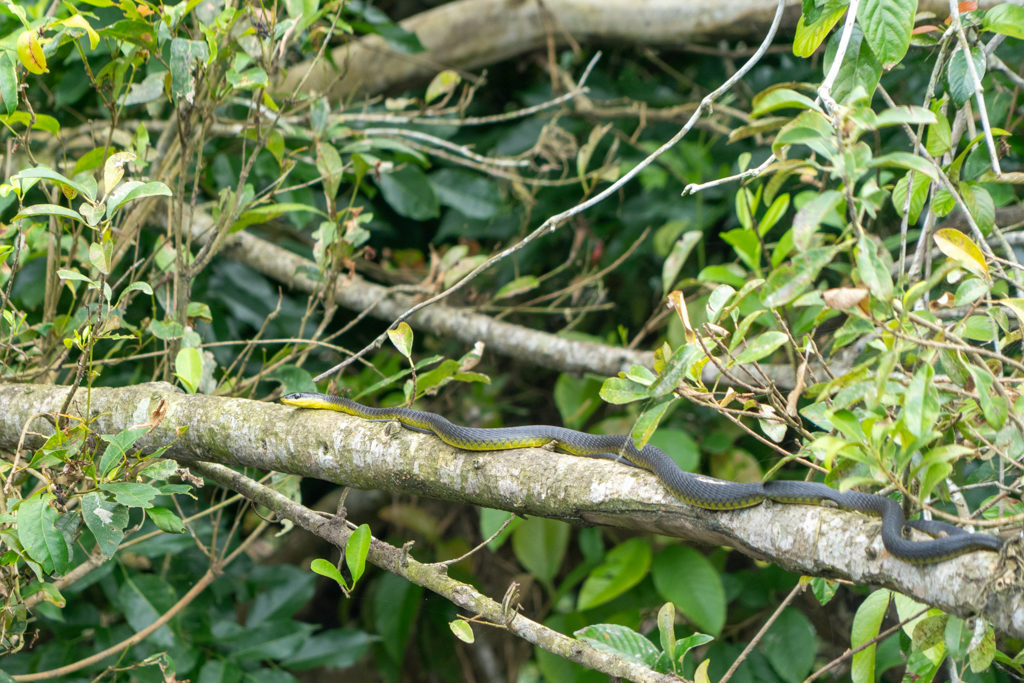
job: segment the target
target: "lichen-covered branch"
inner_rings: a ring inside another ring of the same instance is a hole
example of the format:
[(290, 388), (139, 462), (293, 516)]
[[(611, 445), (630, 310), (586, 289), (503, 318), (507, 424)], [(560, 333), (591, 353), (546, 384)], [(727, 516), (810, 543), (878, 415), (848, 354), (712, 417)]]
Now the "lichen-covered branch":
[[(362, 488), (414, 494), (587, 524), (603, 524), (668, 535), (714, 545), (727, 545), (803, 574), (850, 579), (856, 583), (884, 585), (961, 616), (981, 613), (1001, 631), (1024, 638), (1024, 599), (1018, 594), (996, 594), (993, 579), (1005, 571), (996, 553), (976, 552), (932, 566), (918, 567), (894, 559), (883, 551), (877, 519), (818, 506), (767, 504), (739, 511), (715, 512), (696, 509), (674, 498), (652, 474), (615, 462), (569, 456), (535, 448), (476, 454), (451, 448), (433, 437), (326, 411), (305, 411), (271, 403), (176, 393), (170, 385), (154, 384), (115, 389), (94, 389), (89, 396), (93, 429), (104, 434), (147, 422), (159, 406), (166, 412), (162, 422), (136, 445), (149, 450), (174, 442), (166, 455), (183, 462), (206, 461), (293, 473)], [(59, 410), (68, 388), (45, 385), (0, 385), (0, 448), (15, 449), (24, 424), (36, 413)], [(72, 402), (71, 412), (80, 412), (87, 401), (84, 388)]]

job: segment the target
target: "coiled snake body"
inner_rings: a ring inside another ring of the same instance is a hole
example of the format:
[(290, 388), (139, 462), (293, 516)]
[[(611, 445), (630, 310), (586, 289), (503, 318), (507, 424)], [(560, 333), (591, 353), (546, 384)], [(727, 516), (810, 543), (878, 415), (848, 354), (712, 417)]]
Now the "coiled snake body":
[[(830, 501), (840, 508), (882, 517), (882, 540), (887, 551), (897, 559), (916, 564), (936, 563), (974, 550), (1001, 550), (1002, 540), (991, 535), (967, 532), (950, 524), (926, 520), (907, 521), (899, 504), (891, 498), (854, 491), (841, 492), (821, 483), (797, 481), (771, 481), (763, 483), (736, 483), (684, 471), (662, 450), (649, 444), (642, 449), (636, 448), (631, 437), (618, 435), (594, 435), (562, 427), (538, 425), (503, 428), (474, 428), (457, 425), (437, 414), (400, 407), (386, 408), (368, 407), (347, 398), (314, 393), (291, 393), (280, 398), (283, 403), (303, 408), (328, 409), (375, 421), (396, 421), (413, 430), (432, 433), (449, 445), (472, 452), (555, 445), (560, 451), (579, 456), (607, 456), (621, 458), (636, 466), (654, 473), (673, 494), (690, 505), (709, 510), (732, 510), (753, 506), (767, 499), (783, 503), (814, 504)], [(905, 525), (939, 537), (925, 541), (911, 541), (902, 536)]]

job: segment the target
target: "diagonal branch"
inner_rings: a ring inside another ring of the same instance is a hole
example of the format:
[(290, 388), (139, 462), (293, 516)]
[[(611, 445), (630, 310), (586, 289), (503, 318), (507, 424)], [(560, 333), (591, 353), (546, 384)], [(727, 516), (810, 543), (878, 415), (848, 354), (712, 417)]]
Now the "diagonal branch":
[[(506, 611), (502, 604), (489, 598), (470, 585), (449, 577), (438, 565), (423, 564), (411, 558), (406, 551), (373, 538), (366, 558), (373, 564), (434, 592), (495, 626), (505, 628), (526, 641), (571, 661), (615, 677), (650, 683), (678, 681), (677, 677), (652, 671), (644, 666), (595, 649), (586, 643), (566, 636), (524, 616), (513, 609)], [(195, 469), (206, 477), (249, 498), (339, 548), (344, 548), (352, 530), (337, 518), (327, 519), (282, 494), (222, 465), (202, 462), (194, 464)]]

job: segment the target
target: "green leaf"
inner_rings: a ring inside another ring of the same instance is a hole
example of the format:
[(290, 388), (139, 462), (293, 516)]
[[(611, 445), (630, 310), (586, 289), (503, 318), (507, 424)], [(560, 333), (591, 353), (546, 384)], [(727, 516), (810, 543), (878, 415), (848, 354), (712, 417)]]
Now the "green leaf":
[(62, 280), (73, 281), (78, 281), (87, 283), (93, 287), (99, 286), (97, 282), (74, 270), (59, 269), (57, 272), (58, 277)]
[(612, 377), (605, 380), (600, 389), (600, 397), (605, 401), (612, 404), (619, 405), (646, 399), (651, 396), (649, 388), (628, 379), (616, 377)]
[(517, 296), (531, 291), (537, 288), (540, 283), (539, 279), (533, 275), (525, 275), (516, 278), (502, 286), (494, 295), (495, 300)]
[(67, 544), (57, 527), (59, 514), (50, 504), (56, 499), (52, 493), (40, 493), (22, 501), (17, 508), (16, 525), (18, 540), (29, 556), (43, 567), (43, 571), (48, 574), (53, 573), (63, 574), (69, 566), (70, 557)]
[(270, 82), (267, 74), (260, 66), (255, 66), (245, 69), (240, 69), (234, 64), (225, 74), (225, 81), (236, 90), (252, 90), (265, 87)]
[(706, 283), (722, 283), (730, 285), (736, 288), (740, 288), (745, 284), (748, 274), (739, 264), (721, 264), (708, 266), (702, 269), (698, 275), (698, 281)]
[(410, 326), (406, 322), (402, 321), (394, 328), (387, 330), (387, 334), (391, 342), (401, 354), (407, 358), (411, 357), (413, 341), (413, 332)]
[(561, 373), (556, 380), (553, 393), (554, 401), (563, 425), (575, 429), (581, 429), (586, 422), (602, 405), (599, 394), (601, 383), (592, 377), (576, 377), (567, 373)]
[(372, 627), (381, 638), (381, 644), (383, 651), (391, 661), (398, 665), (403, 661), (406, 648), (418, 610), (423, 602), (421, 598), (424, 589), (398, 576), (385, 572), (375, 583), (375, 592), (372, 605)]
[(821, 269), (831, 262), (840, 249), (836, 247), (811, 248), (796, 256), (789, 267), (784, 266), (775, 269), (768, 278), (761, 290), (762, 303), (771, 308), (785, 305), (796, 299), (816, 280)]
[(375, 638), (365, 632), (348, 628), (337, 628), (304, 638), (300, 646), (280, 663), (289, 670), (307, 670), (320, 667), (343, 669), (355, 666), (366, 654)]
[[(870, 594), (861, 604), (854, 617), (851, 635), (851, 649), (855, 650), (875, 639), (878, 634), (889, 605), (891, 593), (888, 589), (879, 589)], [(853, 683), (875, 683), (875, 658), (876, 644), (871, 644), (853, 655), (851, 671), (851, 676)]]
[(676, 396), (671, 392), (657, 398), (644, 408), (634, 425), (631, 434), (636, 449), (642, 449), (651, 438), (657, 429), (668, 408), (675, 402)]
[(760, 270), (761, 243), (757, 235), (752, 229), (742, 228), (736, 228), (720, 234), (721, 239), (732, 246), (734, 251), (746, 267), (757, 274)]
[(744, 364), (756, 362), (768, 356), (788, 341), (788, 337), (785, 333), (778, 331), (767, 331), (759, 335), (745, 347), (741, 353), (735, 358), (735, 364)]
[(846, 409), (841, 409), (830, 412), (828, 418), (832, 425), (848, 440), (855, 443), (864, 443), (867, 439), (861, 422), (854, 413)]
[(752, 101), (753, 109), (750, 114), (751, 117), (758, 117), (764, 114), (783, 109), (790, 109), (795, 108), (803, 110), (809, 109), (819, 111), (820, 109), (813, 99), (796, 91), (786, 88), (775, 88), (757, 96)]
[(162, 98), (168, 73), (164, 71), (157, 71), (149, 74), (140, 81), (133, 82), (120, 101), (123, 106), (130, 106), (149, 103)]
[(952, 147), (951, 130), (949, 122), (942, 110), (949, 99), (944, 97), (940, 100), (933, 101), (931, 109), (936, 115), (936, 122), (928, 127), (925, 147), (927, 152), (933, 157), (938, 158), (950, 151)]
[(450, 207), (466, 217), (477, 220), (488, 221), (498, 217), (502, 209), (502, 197), (498, 186), (493, 180), (465, 170), (445, 168), (431, 173), (429, 179), (440, 204)]
[(976, 399), (980, 406), (986, 421), (995, 429), (1001, 429), (1007, 419), (1009, 406), (1005, 398), (997, 393), (994, 386), (996, 380), (992, 374), (984, 367), (968, 363), (966, 367), (973, 380), (978, 398)]
[(811, 589), (815, 597), (821, 605), (825, 605), (829, 603), (838, 591), (839, 585), (836, 581), (819, 577), (813, 577), (810, 581)]
[[(209, 49), (206, 42), (175, 38), (171, 41), (170, 52), (171, 94), (176, 102), (183, 100), (187, 103), (192, 104), (195, 98), (195, 76), (194, 67), (197, 62), (205, 62), (209, 56)], [(150, 27), (150, 31), (154, 30)]]
[(327, 218), (326, 214), (314, 206), (300, 203), (288, 202), (286, 203), (274, 203), (261, 205), (245, 210), (231, 226), (229, 232), (236, 232), (242, 230), (251, 225), (265, 223), (285, 214), (298, 213), (308, 213)]
[(900, 168), (909, 170), (913, 170), (925, 175), (931, 179), (938, 181), (940, 176), (931, 163), (921, 157), (905, 152), (890, 152), (890, 153), (875, 157), (868, 163), (868, 167), (873, 168), (887, 167), (890, 168)]
[(108, 219), (112, 217), (121, 208), (133, 200), (149, 197), (160, 196), (172, 196), (172, 192), (168, 186), (159, 181), (145, 182), (130, 180), (118, 186), (108, 194), (106, 201)]
[[(666, 548), (653, 558), (652, 577), (656, 590), (662, 598), (673, 602), (678, 610), (703, 631), (713, 634), (719, 633), (725, 622), (726, 606), (725, 591), (719, 574), (705, 556), (690, 548), (678, 544)], [(685, 576), (685, 582), (679, 579)]]
[(314, 593), (314, 579), (308, 573), (295, 566), (277, 566), (275, 567), (262, 567), (263, 571), (257, 574), (250, 574), (250, 582), (258, 575), (261, 579), (261, 585), (254, 586), (256, 594), (246, 615), (244, 625), (249, 630), (268, 624), (276, 624), (287, 621), (298, 609), (312, 598)]
[[(985, 624), (985, 631), (982, 637), (968, 653), (968, 659), (971, 671), (976, 674), (982, 674), (990, 668), (997, 653), (996, 642), (993, 627), (989, 624)], [(1024, 22), (1024, 12), (1021, 16), (1021, 21)]]
[(422, 170), (415, 166), (407, 165), (389, 173), (381, 175), (378, 182), (383, 198), (394, 211), (404, 217), (419, 221), (435, 218), (439, 215), (439, 201), (432, 184)]
[(912, 435), (918, 439), (923, 439), (932, 433), (939, 413), (939, 404), (937, 391), (932, 382), (934, 371), (930, 364), (922, 364), (917, 370), (907, 389), (905, 397), (904, 424)]
[(824, 13), (815, 21), (810, 24), (805, 24), (805, 16), (801, 16), (797, 26), (793, 43), (793, 54), (798, 57), (810, 57), (818, 48), (838, 21), (845, 15), (847, 7), (844, 5), (828, 13)]
[(345, 554), (345, 561), (352, 577), (353, 588), (363, 574), (371, 540), (370, 527), (366, 524), (361, 524), (350, 536), (346, 543)]
[(520, 564), (544, 584), (550, 585), (562, 564), (568, 545), (570, 530), (569, 525), (561, 521), (535, 517), (531, 517), (516, 528), (512, 535), (512, 548)]
[[(949, 88), (949, 93), (957, 107), (962, 106), (974, 93), (975, 87), (968, 68), (967, 57), (962, 49), (957, 49), (950, 60), (947, 67), (946, 78)], [(986, 56), (982, 50), (971, 48), (971, 55), (979, 81), (984, 77), (986, 66)]]
[(605, 652), (611, 653), (630, 661), (639, 663), (649, 668), (653, 668), (661, 653), (651, 641), (641, 634), (628, 627), (616, 624), (595, 624), (573, 632), (575, 637), (586, 642), (596, 649)]
[(148, 327), (148, 331), (157, 338), (163, 340), (168, 340), (177, 338), (182, 336), (184, 332), (183, 326), (178, 322), (169, 320), (165, 321), (154, 320)]
[(51, 204), (38, 204), (26, 207), (13, 217), (12, 221), (16, 221), (22, 218), (37, 216), (59, 216), (68, 218), (85, 223), (85, 219), (78, 212), (59, 205)]
[(909, 105), (902, 105), (885, 109), (876, 115), (874, 124), (877, 129), (886, 127), (905, 124), (916, 125), (924, 124), (929, 125), (937, 123), (940, 117), (933, 111), (919, 106)]
[(676, 657), (675, 653), (676, 639), (674, 626), (676, 613), (674, 604), (670, 601), (664, 603), (658, 612), (657, 619), (659, 634), (662, 650), (670, 661), (675, 661)]
[(835, 133), (827, 117), (816, 111), (804, 111), (788, 123), (780, 130), (772, 144), (773, 153), (780, 158), (785, 158), (785, 148), (790, 145), (800, 144), (805, 145), (828, 159), (832, 159), (835, 155), (837, 150), (834, 138)]
[(486, 539), (491, 537), (508, 521), (510, 516), (514, 517), (499, 535), (495, 536), (486, 546), (493, 552), (499, 549), (516, 528), (523, 520), (505, 511), (488, 508), (480, 508), (480, 514), (479, 527), (481, 536)]
[(89, 258), (90, 262), (96, 270), (104, 275), (109, 275), (111, 267), (111, 263), (113, 252), (113, 244), (111, 240), (105, 240), (101, 243), (97, 242), (90, 243), (89, 248)]
[(663, 296), (667, 295), (668, 291), (673, 288), (679, 272), (686, 261), (693, 248), (703, 236), (703, 232), (699, 230), (691, 230), (684, 233), (673, 245), (670, 252), (663, 262), (661, 275), (662, 281)]
[[(867, 42), (859, 25), (855, 25), (849, 40), (847, 51), (840, 67), (831, 95), (839, 102), (844, 102), (850, 94), (860, 90), (870, 97), (875, 91), (883, 70), (882, 65)], [(829, 39), (823, 62), (823, 73), (829, 73), (837, 53), (842, 32), (836, 32)]]
[(774, 227), (787, 211), (790, 201), (790, 194), (784, 193), (775, 198), (765, 212), (758, 225), (757, 230), (759, 235), (763, 237)]
[(902, 60), (908, 50), (917, 6), (917, 0), (862, 0), (857, 11), (857, 20), (864, 33), (865, 40), (886, 69)]
[(316, 146), (316, 160), (317, 168), (321, 175), (321, 179), (323, 183), (325, 196), (329, 198), (336, 198), (344, 170), (344, 164), (340, 155), (334, 146), (321, 140)]
[(334, 564), (328, 560), (323, 558), (315, 558), (310, 565), (310, 569), (315, 573), (337, 582), (339, 586), (346, 590), (349, 588), (342, 575)]
[(449, 626), (453, 634), (460, 640), (466, 643), (471, 644), (475, 642), (475, 637), (471, 625), (463, 619), (457, 619), (449, 622)]
[[(699, 380), (700, 369), (707, 360), (703, 350), (697, 344), (691, 345), (685, 344), (677, 347), (655, 380), (649, 387), (649, 395), (653, 397), (668, 396), (688, 377), (694, 380)], [(602, 386), (602, 398), (605, 398)]]
[(148, 428), (137, 428), (133, 429), (126, 429), (115, 435), (103, 435), (99, 437), (108, 443), (100, 460), (98, 472), (101, 478), (106, 478), (109, 473), (120, 464), (126, 462), (128, 453), (138, 439), (147, 432)]
[(987, 235), (993, 228), (995, 224), (995, 208), (993, 200), (990, 194), (981, 184), (971, 181), (965, 181), (960, 184), (961, 195), (971, 215), (975, 220), (980, 230)]
[(677, 641), (676, 648), (677, 658), (681, 666), (685, 656), (692, 649), (706, 644), (714, 640), (713, 636), (698, 632)]
[(185, 527), (180, 517), (166, 507), (158, 506), (154, 506), (146, 509), (146, 514), (160, 530), (170, 533), (180, 534), (185, 532)]
[(199, 350), (194, 347), (184, 347), (179, 350), (176, 356), (175, 363), (175, 374), (190, 393), (194, 393), (198, 390), (202, 377), (203, 367), (202, 356)]
[(855, 256), (858, 275), (874, 297), (887, 305), (893, 297), (894, 288), (888, 265), (878, 256), (878, 247), (872, 238), (865, 235), (860, 238), (855, 249)]
[(129, 524), (128, 509), (124, 506), (107, 500), (95, 492), (91, 492), (82, 497), (82, 514), (86, 525), (92, 533), (99, 549), (106, 559), (112, 557), (123, 539), (125, 527)]
[(916, 224), (927, 200), (928, 192), (931, 181), (925, 174), (909, 171), (899, 179), (893, 189), (892, 196), (892, 203), (894, 208), (901, 217), (904, 215), (904, 210), (907, 205), (907, 193), (909, 184), (910, 200), (908, 218), (908, 223), (912, 225)]
[(794, 218), (792, 227), (794, 244), (801, 252), (810, 248), (813, 237), (817, 232), (823, 219), (843, 201), (843, 194), (834, 190), (828, 190), (817, 195), (798, 210)]
[(580, 589), (577, 610), (586, 610), (607, 602), (624, 593), (640, 582), (647, 574), (650, 568), (652, 556), (650, 546), (647, 540), (640, 538), (633, 538), (609, 550), (601, 564), (591, 570)]
[(819, 648), (815, 630), (806, 616), (796, 608), (790, 607), (782, 611), (763, 637), (761, 648), (775, 672), (786, 682), (799, 683), (811, 672), (816, 654)]
[(11, 115), (16, 111), (18, 104), (18, 85), (17, 72), (13, 60), (8, 52), (0, 52), (0, 104), (3, 108), (4, 113)]
[(161, 492), (156, 488), (147, 484), (125, 482), (101, 483), (98, 488), (111, 494), (116, 502), (129, 507), (152, 508), (152, 500)]
[(1024, 7), (1007, 3), (1003, 3), (989, 9), (985, 14), (982, 24), (984, 30), (1000, 33), (1019, 39), (1024, 39)]

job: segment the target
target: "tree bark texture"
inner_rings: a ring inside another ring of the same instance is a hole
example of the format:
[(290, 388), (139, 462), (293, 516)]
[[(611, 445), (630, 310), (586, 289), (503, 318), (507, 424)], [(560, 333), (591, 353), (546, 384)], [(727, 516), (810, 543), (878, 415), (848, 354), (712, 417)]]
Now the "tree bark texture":
[[(620, 43), (671, 48), (695, 42), (714, 43), (722, 39), (757, 41), (762, 38), (776, 8), (775, 0), (721, 0), (714, 2), (684, 0), (457, 0), (418, 14), (400, 22), (405, 30), (415, 34), (426, 51), (414, 55), (392, 49), (383, 38), (373, 34), (334, 49), (332, 59), (294, 65), (282, 81), (278, 90), (290, 95), (305, 77), (304, 87), (325, 92), (333, 100), (343, 100), (358, 95), (375, 94), (432, 77), (442, 69), (469, 70), (495, 63), (541, 48), (550, 41), (561, 46), (571, 41), (612, 44)], [(948, 3), (943, 0), (920, 0), (919, 12), (930, 11), (941, 17), (948, 16)], [(800, 15), (800, 0), (788, 0), (784, 26), (794, 28)], [(980, 0), (981, 8), (998, 4), (998, 0)]]
[[(799, 573), (885, 586), (960, 616), (980, 614), (1005, 634), (1024, 639), (1024, 604), (1013, 558), (980, 551), (932, 566), (914, 566), (892, 558), (882, 548), (879, 519), (820, 506), (765, 504), (743, 510), (724, 512), (700, 510), (677, 500), (651, 473), (608, 460), (580, 458), (535, 448), (479, 453), (456, 450), (430, 435), (410, 432), (393, 424), (369, 422), (330, 411), (307, 411), (266, 402), (181, 394), (165, 383), (78, 391), (70, 412), (85, 417), (87, 405), (93, 430), (104, 435), (147, 422), (159, 407), (166, 415), (136, 446), (147, 452), (172, 443), (165, 455), (184, 463), (203, 461), (285, 472), (365, 489), (377, 489), (508, 510), (518, 514), (550, 517), (585, 525), (602, 524), (667, 535), (711, 545), (725, 545)], [(0, 385), (0, 448), (15, 449), (30, 419), (27, 447), (38, 446), (53, 427), (38, 414), (54, 414), (60, 407), (69, 389), (51, 385)]]

